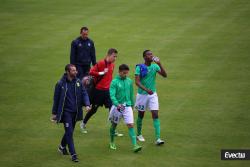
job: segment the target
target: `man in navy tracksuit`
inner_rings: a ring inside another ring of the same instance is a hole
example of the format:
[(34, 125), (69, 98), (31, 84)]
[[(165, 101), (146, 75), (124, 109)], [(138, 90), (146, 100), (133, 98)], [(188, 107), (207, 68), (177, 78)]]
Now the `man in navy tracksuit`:
[(83, 117), (82, 105), (86, 106), (86, 109), (89, 110), (90, 103), (88, 95), (85, 89), (80, 80), (76, 78), (77, 72), (76, 68), (73, 64), (68, 64), (65, 68), (65, 73), (55, 86), (54, 99), (53, 107), (52, 112), (52, 119), (58, 123), (63, 123), (64, 125), (65, 133), (61, 141), (58, 151), (64, 155), (68, 155), (67, 148), (66, 150), (66, 145), (68, 145), (69, 151), (72, 157), (72, 161), (79, 162), (75, 151), (73, 139), (73, 132), (75, 127), (76, 121), (81, 120)]
[(70, 63), (75, 65), (77, 69), (78, 73), (77, 77), (78, 77), (81, 81), (84, 76), (88, 75), (90, 68), (91, 62), (93, 66), (94, 65), (96, 64), (96, 59), (94, 42), (89, 38), (88, 37), (88, 28), (86, 27), (82, 27), (80, 30), (80, 37), (79, 37), (72, 41), (71, 46), (70, 59)]

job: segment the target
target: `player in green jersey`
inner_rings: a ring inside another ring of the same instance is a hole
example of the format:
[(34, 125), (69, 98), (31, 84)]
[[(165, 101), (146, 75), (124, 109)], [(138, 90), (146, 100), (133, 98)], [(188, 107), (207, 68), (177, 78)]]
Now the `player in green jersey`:
[(162, 77), (167, 78), (167, 74), (160, 62), (160, 58), (153, 56), (153, 54), (150, 50), (146, 50), (143, 52), (144, 64), (138, 64), (136, 67), (135, 76), (135, 80), (136, 84), (138, 87), (138, 92), (136, 98), (135, 108), (138, 110), (137, 127), (137, 139), (142, 142), (146, 140), (144, 138), (142, 135), (142, 122), (146, 109), (148, 108), (151, 112), (153, 120), (153, 123), (155, 130), (156, 141), (155, 142), (156, 145), (160, 145), (164, 144), (164, 142), (160, 137), (160, 122), (158, 116), (159, 106), (158, 97), (156, 91), (156, 85), (155, 81), (157, 73), (161, 75)]

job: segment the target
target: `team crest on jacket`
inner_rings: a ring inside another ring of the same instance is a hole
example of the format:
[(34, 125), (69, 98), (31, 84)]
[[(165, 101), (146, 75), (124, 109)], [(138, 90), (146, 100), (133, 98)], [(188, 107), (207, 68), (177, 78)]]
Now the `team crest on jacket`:
[(88, 44), (89, 48), (91, 45), (89, 42)]
[(77, 87), (80, 87), (80, 83), (78, 82), (76, 83)]
[(80, 42), (78, 46), (81, 47), (82, 45)]

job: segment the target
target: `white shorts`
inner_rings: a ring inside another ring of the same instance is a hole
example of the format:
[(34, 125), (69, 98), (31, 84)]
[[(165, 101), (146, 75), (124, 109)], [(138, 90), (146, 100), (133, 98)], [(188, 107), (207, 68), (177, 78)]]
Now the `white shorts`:
[(159, 105), (157, 93), (153, 93), (152, 95), (141, 94), (137, 94), (136, 97), (136, 99), (135, 108), (140, 111), (146, 111), (146, 109), (149, 109), (150, 111), (155, 110), (159, 110)]
[(133, 124), (134, 122), (133, 112), (132, 107), (124, 107), (126, 108), (122, 111), (118, 111), (116, 106), (113, 105), (111, 108), (109, 115), (109, 119), (110, 121), (116, 123), (117, 125), (122, 117), (124, 119), (124, 123), (127, 124)]

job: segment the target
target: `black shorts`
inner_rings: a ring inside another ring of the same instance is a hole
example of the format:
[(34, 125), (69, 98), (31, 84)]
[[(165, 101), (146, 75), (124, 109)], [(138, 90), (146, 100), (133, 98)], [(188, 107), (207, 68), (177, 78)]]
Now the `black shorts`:
[(110, 96), (109, 90), (104, 90), (94, 89), (93, 94), (92, 105), (94, 105), (103, 106), (103, 105), (107, 108), (111, 108), (112, 104), (112, 102)]

